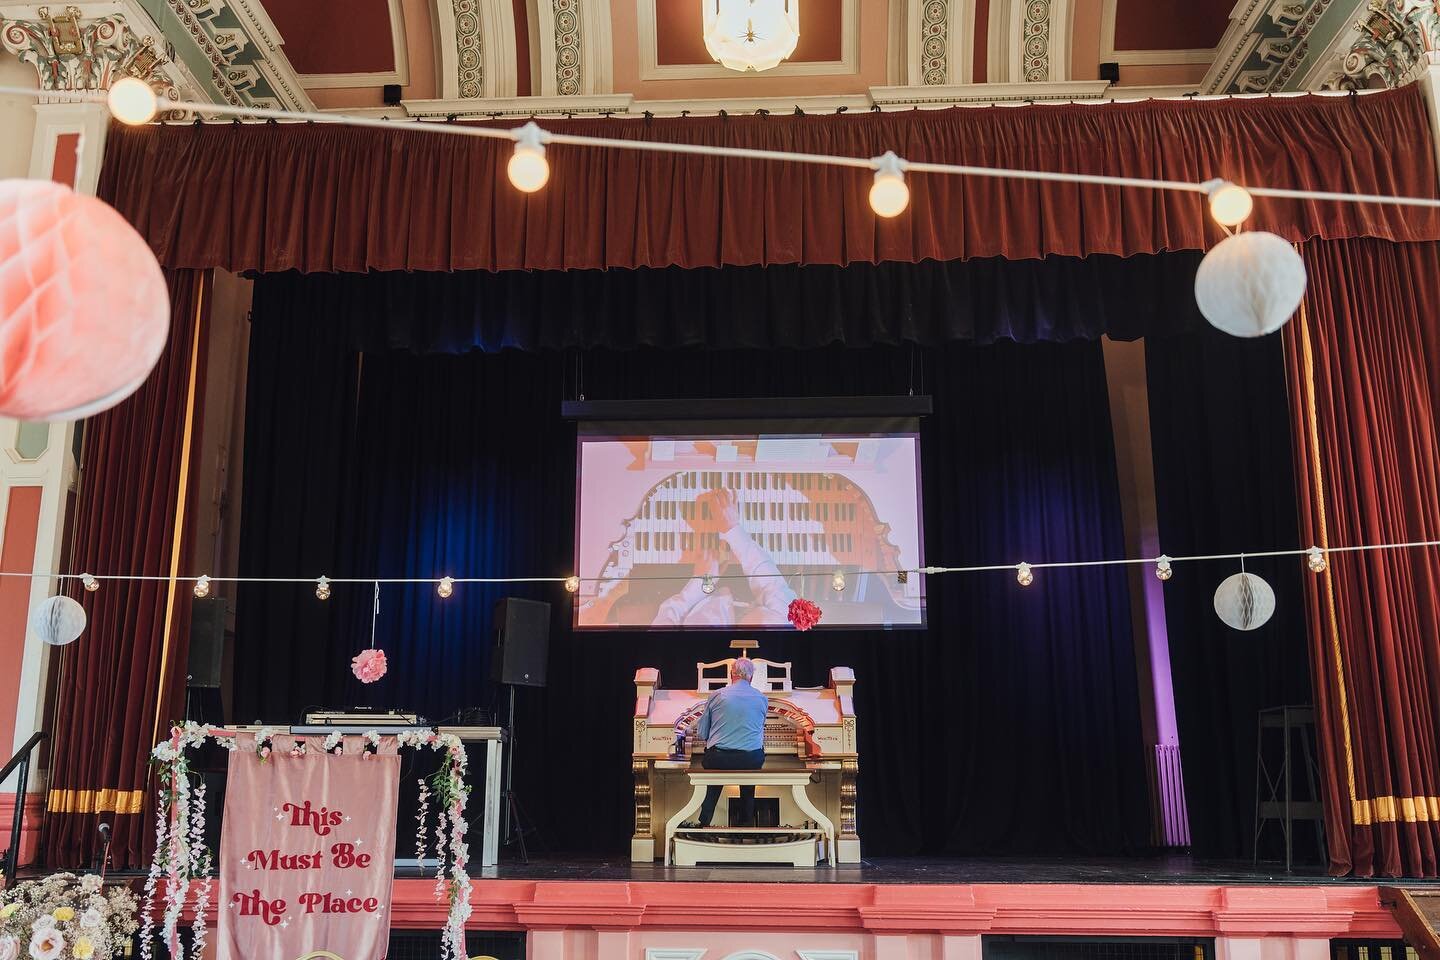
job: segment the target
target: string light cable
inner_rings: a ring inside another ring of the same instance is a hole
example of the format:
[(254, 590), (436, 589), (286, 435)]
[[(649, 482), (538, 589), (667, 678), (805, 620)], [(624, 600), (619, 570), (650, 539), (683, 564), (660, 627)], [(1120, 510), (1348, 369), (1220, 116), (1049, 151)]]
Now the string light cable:
[[(1201, 554), (1092, 560), (1001, 563), (958, 566), (932, 566), (848, 571), (821, 570), (790, 573), (710, 574), (704, 578), (711, 583), (730, 580), (742, 581), (764, 578), (825, 578), (833, 585), (847, 576), (877, 575), (891, 577), (913, 573), (933, 576), (1022, 570), (1075, 569), (1158, 564), (1162, 562), (1174, 565), (1216, 561), (1236, 561), (1288, 557), (1304, 558), (1316, 574), (1325, 571), (1326, 565), (1317, 561), (1329, 555), (1381, 551), (1440, 548), (1440, 539), (1370, 544)], [(197, 575), (172, 577), (161, 575), (89, 574), (0, 571), (0, 577), (107, 582), (138, 581), (219, 584), (298, 584), (314, 586), (323, 582), (327, 586), (345, 584), (389, 585), (494, 584), (563, 584), (568, 590), (572, 584), (611, 582), (611, 578), (567, 576), (517, 577), (328, 577), (273, 577)], [(633, 576), (616, 579), (634, 582), (691, 580), (695, 577), (673, 576)]]
[[(310, 111), (293, 111), (203, 102), (159, 100), (142, 80), (123, 88), (123, 97), (114, 95), (125, 77), (110, 92), (48, 91), (0, 85), (0, 94), (59, 102), (104, 103), (120, 121), (138, 125), (152, 121), (159, 110), (244, 119), (321, 123), (389, 131), (405, 131), (509, 141), (517, 145), (508, 170), (517, 188), (529, 192), (540, 189), (549, 177), (545, 146), (559, 144), (572, 146), (843, 167), (874, 172), (887, 204), (896, 204), (907, 173), (913, 173), (1050, 182), (1193, 193), (1215, 198), (1218, 185), (1226, 189), (1226, 200), (1244, 207), (1237, 191), (1261, 197), (1440, 209), (1440, 199), (1433, 198), (1233, 184), (1212, 179), (1202, 182), (906, 160), (889, 151), (872, 158), (743, 147), (580, 135), (545, 130), (532, 120), (520, 127), (506, 128), (413, 119), (399, 120)], [(900, 211), (891, 205), (876, 212), (891, 217)], [(144, 97), (148, 90), (154, 109)]]

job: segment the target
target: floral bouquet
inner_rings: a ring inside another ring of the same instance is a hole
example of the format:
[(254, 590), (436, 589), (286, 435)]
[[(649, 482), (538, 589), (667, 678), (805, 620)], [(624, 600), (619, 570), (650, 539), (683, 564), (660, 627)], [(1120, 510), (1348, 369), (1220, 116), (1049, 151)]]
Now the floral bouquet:
[(123, 887), (102, 888), (102, 879), (96, 875), (77, 876), (69, 873), (61, 873), (21, 883), (0, 894), (0, 960), (106, 960), (123, 956), (137, 928), (137, 900), (131, 891)]

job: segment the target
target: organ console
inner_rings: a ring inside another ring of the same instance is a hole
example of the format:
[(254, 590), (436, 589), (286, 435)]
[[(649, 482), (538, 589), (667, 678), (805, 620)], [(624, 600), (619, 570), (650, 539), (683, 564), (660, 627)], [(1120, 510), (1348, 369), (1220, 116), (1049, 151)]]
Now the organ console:
[[(811, 802), (834, 823), (838, 831), (836, 862), (859, 863), (861, 852), (856, 820), (858, 757), (853, 699), (854, 673), (849, 667), (831, 667), (827, 687), (793, 687), (790, 664), (755, 658), (754, 685), (768, 695), (769, 709), (764, 732), (765, 770), (811, 770), (814, 777), (807, 790)], [(659, 670), (650, 666), (637, 669), (632, 765), (635, 807), (632, 862), (649, 862), (663, 856), (665, 823), (692, 797), (686, 774), (699, 767), (704, 745), (695, 741), (694, 729), (709, 695), (726, 684), (733, 658), (711, 663), (697, 663), (697, 689), (661, 689)], [(782, 791), (777, 791), (780, 826), (801, 826), (805, 818)], [(725, 806), (718, 808), (715, 823), (724, 825)], [(761, 787), (757, 797), (767, 798), (767, 788)]]

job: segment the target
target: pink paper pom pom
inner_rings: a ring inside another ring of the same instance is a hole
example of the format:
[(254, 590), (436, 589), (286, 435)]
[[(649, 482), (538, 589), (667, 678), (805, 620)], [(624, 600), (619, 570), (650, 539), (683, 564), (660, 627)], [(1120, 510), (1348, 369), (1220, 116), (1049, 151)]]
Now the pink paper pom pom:
[(822, 611), (815, 603), (800, 597), (791, 602), (788, 608), (788, 619), (797, 630), (807, 631), (816, 625), (821, 619)]
[(387, 670), (387, 664), (384, 652), (379, 649), (364, 649), (352, 659), (352, 671), (358, 680), (366, 684), (376, 682), (384, 676)]

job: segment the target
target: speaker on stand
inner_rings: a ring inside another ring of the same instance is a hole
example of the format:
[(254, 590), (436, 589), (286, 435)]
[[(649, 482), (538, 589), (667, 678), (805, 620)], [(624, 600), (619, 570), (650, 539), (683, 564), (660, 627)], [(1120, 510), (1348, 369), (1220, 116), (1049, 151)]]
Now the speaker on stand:
[(532, 827), (527, 827), (513, 788), (513, 769), (518, 740), (515, 729), (515, 699), (517, 686), (545, 687), (551, 607), (548, 603), (509, 597), (500, 600), (495, 606), (493, 620), (495, 643), (491, 662), (492, 678), (506, 689), (507, 698), (506, 729), (509, 740), (503, 775), (502, 830), (502, 846), (517, 846), (522, 862), (529, 863), (525, 835), (534, 831)]

